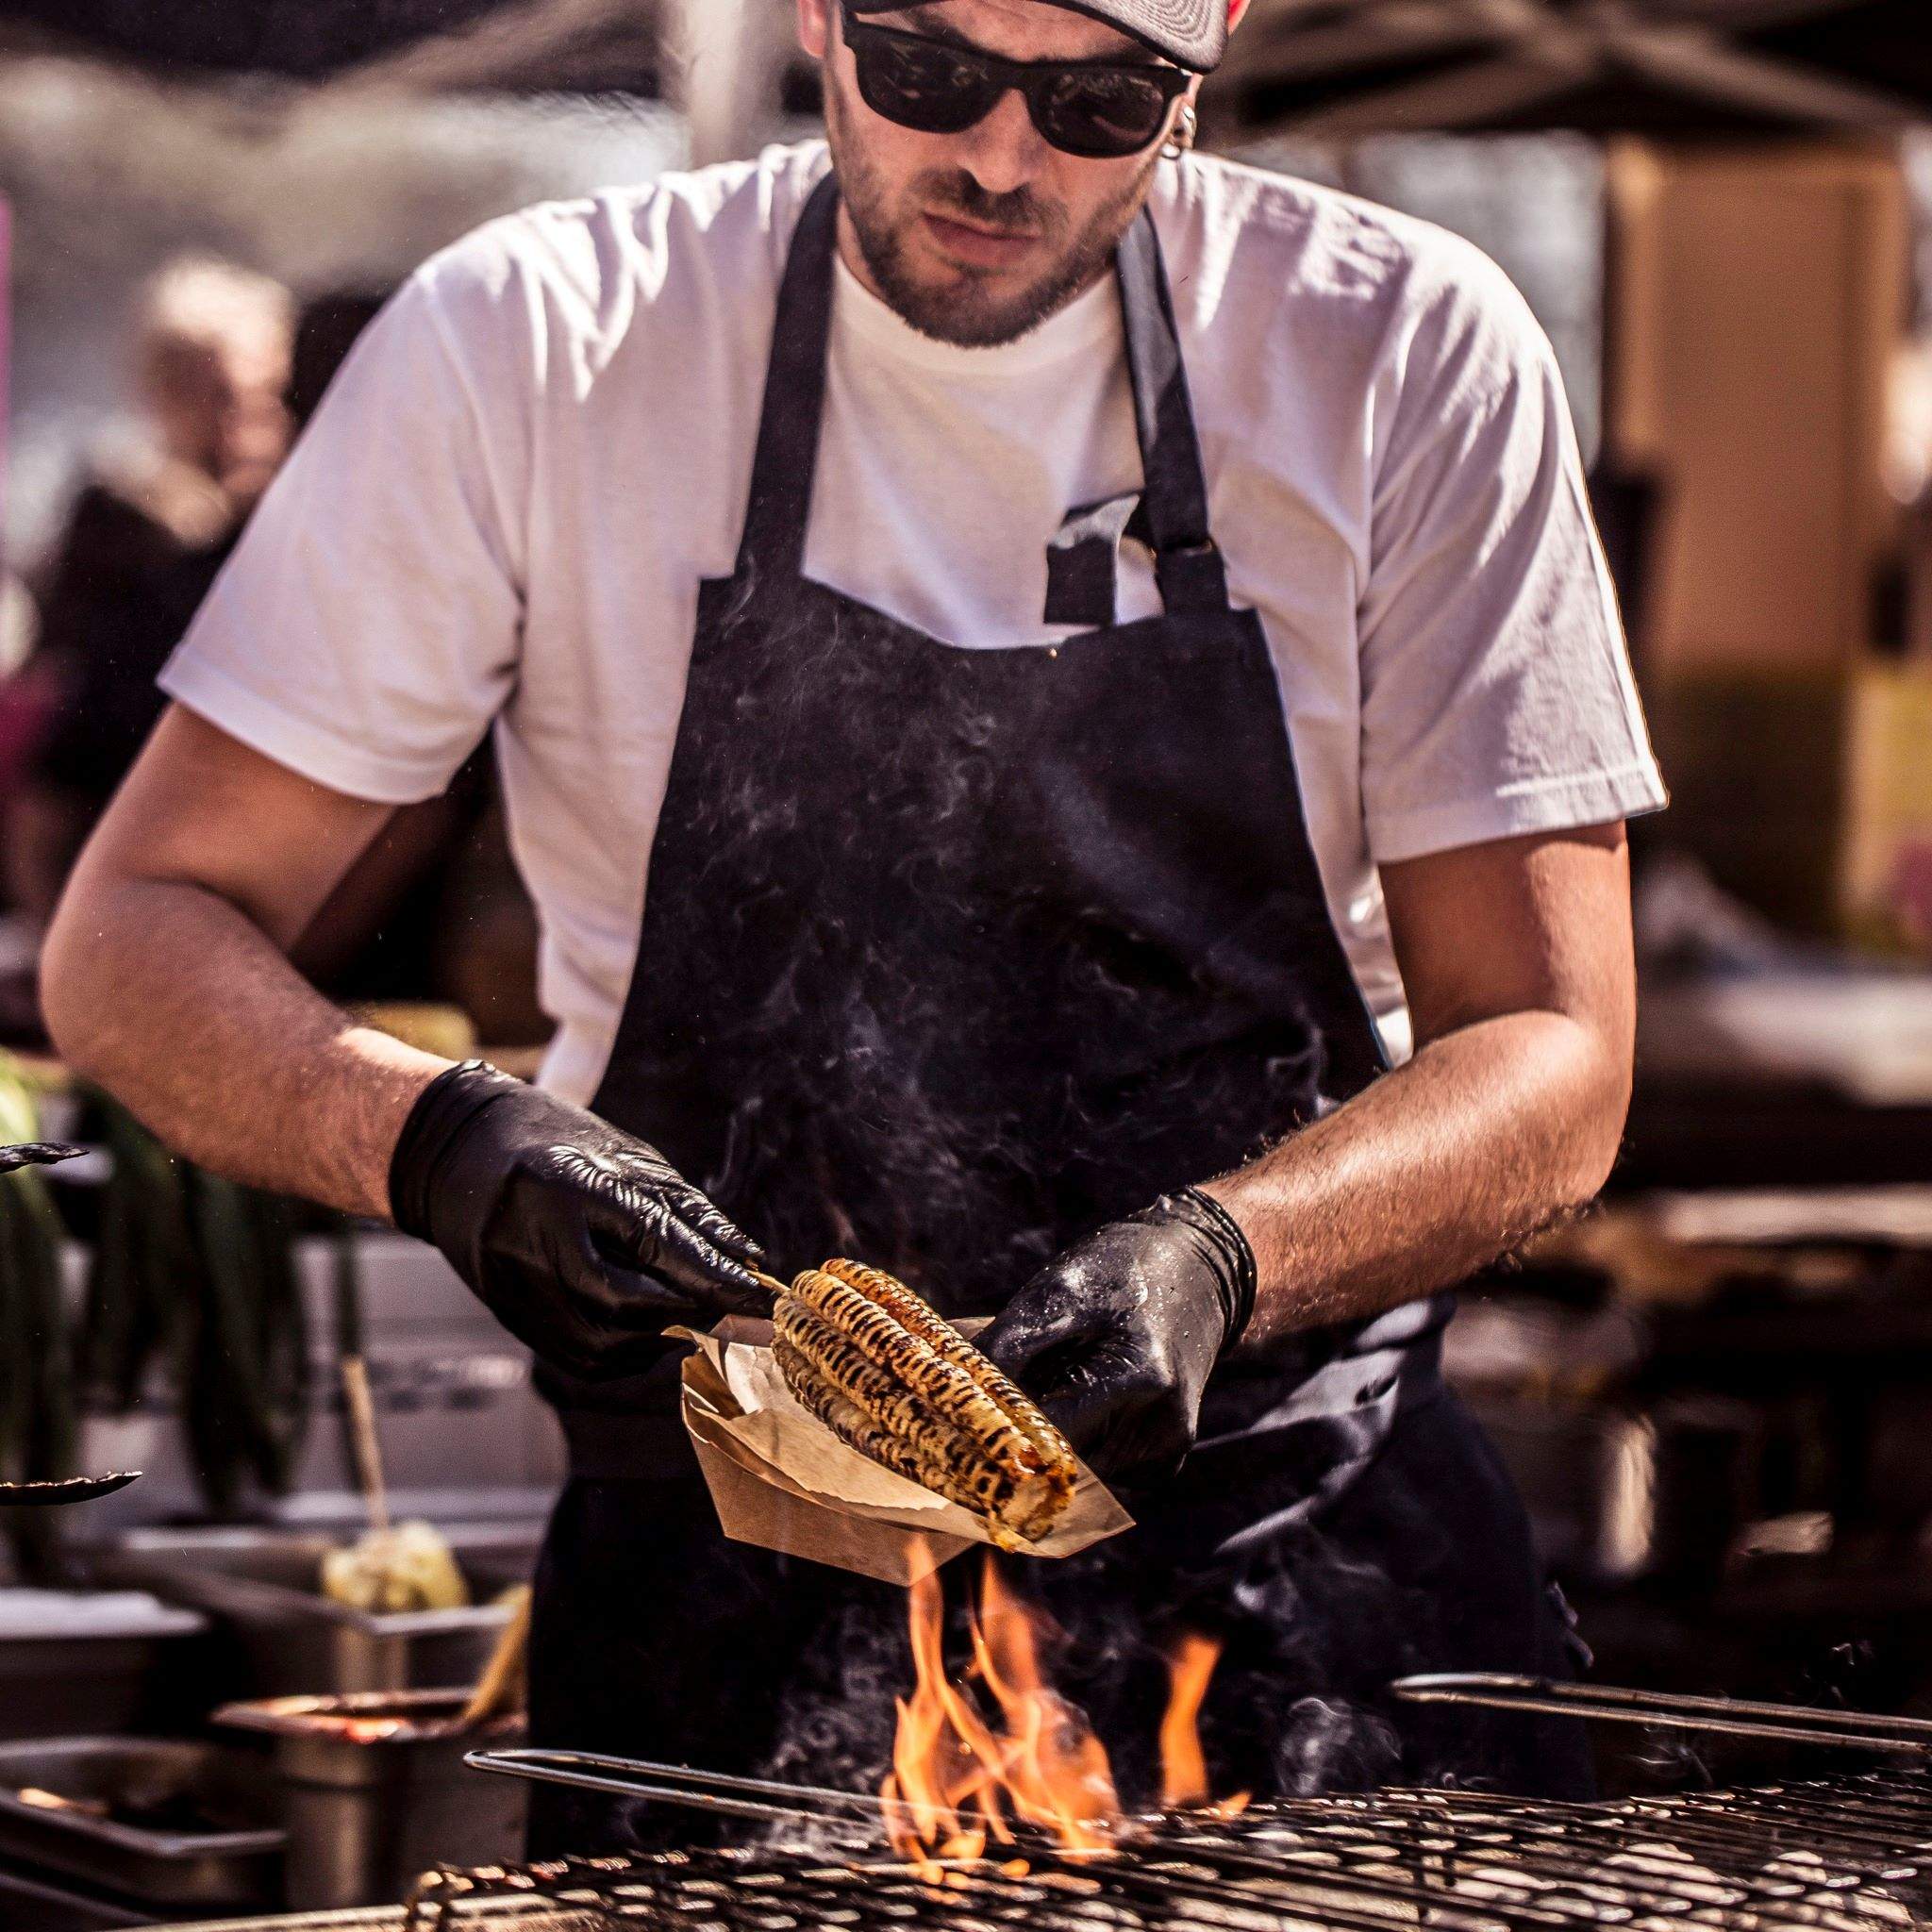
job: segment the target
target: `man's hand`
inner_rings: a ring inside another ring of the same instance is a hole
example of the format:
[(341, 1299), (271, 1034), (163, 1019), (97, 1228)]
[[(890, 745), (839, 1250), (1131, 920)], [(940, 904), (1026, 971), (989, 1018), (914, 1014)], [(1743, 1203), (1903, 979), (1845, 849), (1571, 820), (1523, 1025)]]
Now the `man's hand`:
[(1091, 1468), (1103, 1475), (1172, 1474), (1191, 1447), (1208, 1375), (1221, 1355), (1239, 1339), (1254, 1305), (1255, 1260), (1242, 1233), (1224, 1208), (1191, 1189), (1093, 1233), (1047, 1266), (1024, 1288), (978, 1341), (982, 1350), (1035, 1397)]
[(391, 1162), (391, 1198), (396, 1226), (434, 1243), (504, 1325), (549, 1363), (586, 1379), (624, 1374), (655, 1357), (664, 1326), (681, 1321), (707, 1323), (724, 1311), (768, 1313), (771, 1298), (750, 1271), (761, 1250), (649, 1145), (478, 1060), (447, 1069), (425, 1091), (407, 1120)]

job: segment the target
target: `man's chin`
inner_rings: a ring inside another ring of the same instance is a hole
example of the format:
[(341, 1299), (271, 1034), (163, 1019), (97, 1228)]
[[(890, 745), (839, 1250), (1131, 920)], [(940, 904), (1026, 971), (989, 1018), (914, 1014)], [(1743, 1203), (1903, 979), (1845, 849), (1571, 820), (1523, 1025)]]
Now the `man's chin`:
[(936, 340), (960, 347), (990, 348), (1009, 344), (1040, 325), (1104, 272), (1111, 260), (1112, 237), (1101, 247), (1070, 246), (1065, 237), (1032, 238), (1006, 262), (973, 262), (948, 247), (946, 236), (916, 213), (890, 226), (866, 224), (862, 207), (852, 213), (858, 246), (879, 294), (912, 328)]
[(942, 263), (913, 273), (902, 258), (890, 274), (877, 276), (883, 298), (906, 323), (922, 334), (959, 347), (994, 347), (1010, 343), (1041, 325), (1066, 298), (1055, 291), (1054, 277), (1024, 277)]
[(994, 297), (972, 278), (962, 277), (943, 288), (926, 287), (914, 293), (888, 297), (904, 321), (923, 334), (960, 347), (994, 347), (1008, 343), (1026, 334), (1043, 319), (1037, 306), (1025, 298)]

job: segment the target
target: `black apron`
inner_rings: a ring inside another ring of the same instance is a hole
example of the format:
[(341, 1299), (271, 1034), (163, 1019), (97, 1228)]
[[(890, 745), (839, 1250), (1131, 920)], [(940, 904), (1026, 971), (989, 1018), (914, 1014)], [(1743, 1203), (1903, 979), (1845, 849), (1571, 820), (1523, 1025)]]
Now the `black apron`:
[[(1331, 921), (1303, 812), (1275, 673), (1257, 614), (1229, 603), (1155, 228), (1143, 212), (1121, 242), (1117, 262), (1144, 478), (1137, 522), (1153, 548), (1163, 615), (1038, 646), (963, 650), (805, 577), (803, 564), (824, 391), (838, 200), (828, 176), (803, 210), (782, 281), (745, 526), (733, 575), (702, 584), (688, 689), (650, 866), (635, 974), (595, 1110), (652, 1142), (768, 1247), (776, 1273), (846, 1254), (891, 1270), (954, 1316), (993, 1311), (1047, 1258), (1100, 1224), (1247, 1160), (1381, 1072), (1379, 1041)], [(1075, 1559), (1008, 1566), (1065, 1631), (1060, 1680), (1091, 1707), (1129, 1787), (1140, 1777), (1161, 1696), (1158, 1647), (1179, 1625), (1208, 1628), (1227, 1645), (1202, 1723), (1224, 1776), (1269, 1790), (1432, 1774), (1568, 1791), (1588, 1778), (1570, 1733), (1524, 1720), (1430, 1731), (1389, 1705), (1383, 1687), (1405, 1668), (1562, 1668), (1519, 1507), (1438, 1373), (1446, 1296), (1223, 1366), (1207, 1393), (1198, 1445), (1176, 1479), (1128, 1498), (1138, 1528)], [(570, 1439), (572, 1473), (541, 1568), (533, 1662), (533, 1732), (539, 1741), (824, 1780), (876, 1773), (906, 1661), (903, 1591), (723, 1540), (676, 1414), (678, 1345), (647, 1374), (611, 1384), (543, 1376)], [(532, 1832), (538, 1849), (585, 1851), (645, 1828), (595, 1799), (544, 1793)], [(1391, 1437), (1428, 1443), (1426, 1454), (1391, 1457)]]

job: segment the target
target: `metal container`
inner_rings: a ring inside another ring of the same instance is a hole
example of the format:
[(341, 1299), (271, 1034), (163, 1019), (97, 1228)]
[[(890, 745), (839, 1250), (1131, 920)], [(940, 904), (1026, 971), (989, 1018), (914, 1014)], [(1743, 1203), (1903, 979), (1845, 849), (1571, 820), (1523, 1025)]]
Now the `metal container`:
[(236, 1689), (259, 1696), (328, 1695), (396, 1691), (475, 1681), (510, 1613), (508, 1607), (487, 1600), (533, 1574), (541, 1529), (533, 1524), (449, 1525), (444, 1530), (478, 1604), (460, 1609), (382, 1614), (351, 1609), (321, 1595), (320, 1574), (324, 1555), (344, 1538), (276, 1526), (133, 1530), (92, 1553), (89, 1564), (98, 1578), (139, 1585), (174, 1603), (192, 1607), (225, 1623), (239, 1637), (247, 1676)]
[(159, 1906), (263, 1906), (278, 1898), (284, 1835), (273, 1821), (274, 1800), (244, 1754), (202, 1741), (125, 1738), (72, 1738), (0, 1746), (0, 1856), (34, 1869), (71, 1874), (117, 1896)]
[(1762, 1419), (1753, 1406), (1723, 1397), (1673, 1396), (1641, 1411), (1591, 1404), (1546, 1404), (1477, 1398), (1469, 1403), (1524, 1496), (1539, 1555), (1558, 1572), (1601, 1582), (1625, 1582), (1641, 1576), (1710, 1582), (1722, 1574), (1735, 1540), (1755, 1515), (1762, 1451)]
[(285, 1698), (226, 1706), (214, 1715), (214, 1723), (269, 1736), (288, 1838), (284, 1892), (291, 1909), (314, 1910), (393, 1903), (432, 1865), (499, 1865), (522, 1855), (527, 1790), (521, 1781), (488, 1776), (465, 1767), (464, 1755), (479, 1745), (513, 1740), (522, 1734), (523, 1719), (510, 1716), (464, 1730), (454, 1722), (469, 1694), (467, 1689), (329, 1697)]
[[(153, 1925), (156, 1922), (151, 1912), (137, 1907), (114, 1904), (77, 1889), (8, 1871), (0, 1871), (0, 1926), (38, 1932), (119, 1932), (119, 1928)], [(225, 1912), (223, 1924), (230, 1923)]]
[(0, 1741), (166, 1727), (200, 1715), (178, 1708), (207, 1660), (208, 1621), (202, 1615), (142, 1592), (87, 1593), (80, 1591), (0, 1589)]

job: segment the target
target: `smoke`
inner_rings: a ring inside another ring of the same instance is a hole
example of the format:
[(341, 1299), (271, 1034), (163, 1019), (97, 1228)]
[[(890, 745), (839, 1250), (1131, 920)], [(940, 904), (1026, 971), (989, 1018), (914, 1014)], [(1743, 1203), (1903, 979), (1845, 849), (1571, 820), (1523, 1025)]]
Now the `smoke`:
[(1400, 1740), (1391, 1722), (1338, 1699), (1310, 1696), (1298, 1700), (1290, 1709), (1286, 1725), (1274, 1742), (1274, 1755), (1280, 1795), (1304, 1796), (1342, 1790), (1371, 1790), (1400, 1758)]
[[(1417, 1605), (1382, 1572), (1305, 1525), (1261, 1555), (1239, 1560), (1215, 1579), (1174, 1572), (1141, 1552), (1140, 1562), (1003, 1560), (1001, 1574), (1034, 1613), (1048, 1684), (1090, 1718), (1107, 1748), (1124, 1807), (1131, 1811), (1156, 1807), (1161, 1784), (1157, 1738), (1169, 1692), (1168, 1656), (1183, 1631), (1200, 1631), (1223, 1644), (1223, 1657), (1205, 1699), (1200, 1725), (1214, 1795), (1294, 1796), (1369, 1790), (1387, 1782), (1470, 1783), (1469, 1766), (1409, 1750), (1385, 1690), (1389, 1679), (1428, 1661), (1416, 1650)], [(896, 1699), (910, 1692), (913, 1668), (904, 1626), (856, 1606), (823, 1625), (800, 1664), (765, 1775), (787, 1781), (874, 1792), (890, 1768)], [(948, 1662), (957, 1680), (967, 1671), (966, 1607), (979, 1564), (974, 1557), (944, 1571)], [(796, 1828), (778, 1827), (775, 1837), (796, 1842)]]
[(875, 1790), (890, 1768), (896, 1698), (908, 1692), (912, 1682), (911, 1657), (903, 1622), (882, 1626), (875, 1610), (854, 1603), (843, 1614), (822, 1624), (788, 1691), (778, 1737), (764, 1774), (772, 1778), (846, 1790)]

